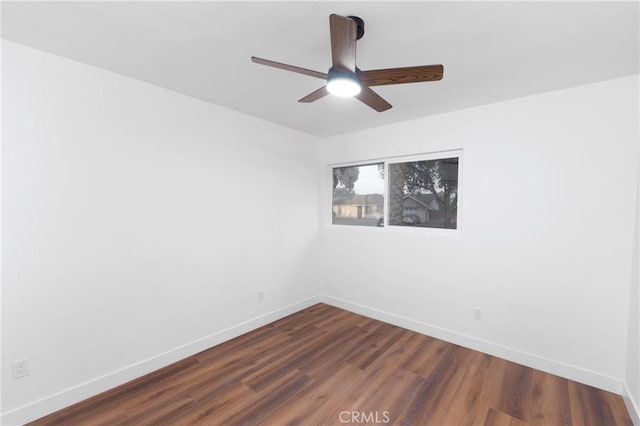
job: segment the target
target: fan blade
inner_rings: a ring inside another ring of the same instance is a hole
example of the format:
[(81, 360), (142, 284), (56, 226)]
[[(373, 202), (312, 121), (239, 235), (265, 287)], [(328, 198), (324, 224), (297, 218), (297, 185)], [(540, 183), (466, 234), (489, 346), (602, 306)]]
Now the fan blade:
[(323, 86), (323, 87), (298, 100), (298, 102), (309, 103), (313, 102), (323, 97), (328, 95), (329, 93), (325, 86)]
[(375, 86), (397, 84), (411, 83), (442, 80), (443, 76), (443, 65), (429, 65), (427, 66), (421, 66), (372, 70), (364, 71), (360, 72), (360, 78), (363, 83), (368, 86)]
[(299, 67), (277, 62), (256, 57), (251, 57), (251, 60), (255, 63), (268, 66), (285, 70), (302, 74), (327, 80), (327, 74), (320, 72)]
[(330, 26), (331, 44), (333, 68), (342, 71), (355, 72), (356, 68), (355, 58), (356, 54), (356, 39), (357, 25), (354, 20), (335, 14), (330, 14)]
[(354, 96), (359, 100), (370, 107), (379, 112), (382, 112), (392, 108), (392, 105), (390, 104), (375, 92), (371, 89), (365, 86), (358, 95)]

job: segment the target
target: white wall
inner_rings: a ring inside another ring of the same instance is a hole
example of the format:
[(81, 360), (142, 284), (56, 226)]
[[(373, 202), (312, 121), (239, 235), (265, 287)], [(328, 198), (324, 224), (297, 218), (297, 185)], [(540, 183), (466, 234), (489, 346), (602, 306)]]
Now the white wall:
[(635, 413), (635, 420), (636, 424), (640, 424), (640, 287), (640, 224), (639, 220), (640, 206), (640, 173), (638, 179), (638, 198), (636, 204), (636, 209), (634, 234), (634, 242), (632, 254), (631, 289), (630, 288), (629, 307), (628, 338), (627, 357), (625, 380), (626, 387), (623, 393), (628, 406), (631, 413)]
[[(8, 42), (2, 41), (2, 196), (2, 338), (3, 404), (5, 424), (26, 421), (202, 349), (317, 301), (321, 283), (314, 276), (313, 244), (318, 229), (317, 164), (311, 149), (314, 140), (309, 136), (124, 77)], [(11, 361), (28, 358), (31, 376), (15, 381), (10, 378)], [(265, 291), (265, 301), (258, 302), (257, 291)]]
[[(625, 373), (631, 258), (635, 204), (638, 145), (638, 75), (504, 102), (345, 135), (323, 142), (323, 160), (328, 164), (453, 149), (463, 148), (460, 233), (433, 232), (427, 229), (403, 230), (323, 226), (321, 239), (326, 257), (325, 293), (330, 302), (442, 338), (620, 393)], [(474, 321), (472, 313), (475, 306), (484, 310), (484, 321)], [(322, 212), (328, 220), (329, 205), (324, 205)]]

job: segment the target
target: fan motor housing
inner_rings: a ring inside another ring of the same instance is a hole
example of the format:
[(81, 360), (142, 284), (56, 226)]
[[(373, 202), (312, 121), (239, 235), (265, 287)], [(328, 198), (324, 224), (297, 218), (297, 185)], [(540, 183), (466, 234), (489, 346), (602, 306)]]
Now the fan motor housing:
[(359, 68), (355, 73), (338, 69), (334, 69), (332, 66), (328, 71), (327, 82), (333, 79), (342, 78), (353, 80), (359, 84), (362, 84), (359, 74)]
[(347, 16), (347, 18), (349, 18), (355, 21), (357, 25), (357, 31), (356, 35), (357, 35), (356, 39), (358, 40), (362, 38), (364, 34), (365, 30), (364, 29), (365, 25), (364, 21), (360, 17), (354, 16)]

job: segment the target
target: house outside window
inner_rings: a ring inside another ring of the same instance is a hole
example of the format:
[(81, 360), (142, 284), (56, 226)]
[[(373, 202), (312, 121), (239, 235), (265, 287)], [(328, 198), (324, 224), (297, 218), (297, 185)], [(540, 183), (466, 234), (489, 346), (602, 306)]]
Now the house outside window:
[(333, 189), (332, 212), (332, 224), (341, 225), (376, 226), (379, 219), (384, 216), (384, 188), (383, 169), (384, 163), (370, 164), (333, 168)]

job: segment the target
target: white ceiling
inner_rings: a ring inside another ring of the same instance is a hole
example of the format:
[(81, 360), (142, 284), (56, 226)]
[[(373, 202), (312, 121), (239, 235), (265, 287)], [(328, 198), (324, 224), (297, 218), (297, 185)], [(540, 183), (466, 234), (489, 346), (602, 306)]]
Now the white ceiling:
[[(370, 2), (366, 1), (344, 2), (2, 2), (2, 38), (90, 64), (318, 136), (328, 136), (478, 105), (639, 73), (638, 2)], [(446, 72), (442, 81), (373, 88), (395, 107), (380, 114), (354, 99), (324, 98), (312, 104), (300, 104), (296, 100), (322, 86), (322, 80), (251, 63), (251, 55), (325, 72), (330, 65), (329, 13), (360, 16), (366, 22), (366, 34), (357, 45), (357, 62), (360, 69), (370, 69), (442, 63)]]

